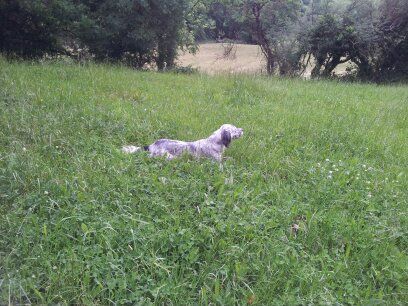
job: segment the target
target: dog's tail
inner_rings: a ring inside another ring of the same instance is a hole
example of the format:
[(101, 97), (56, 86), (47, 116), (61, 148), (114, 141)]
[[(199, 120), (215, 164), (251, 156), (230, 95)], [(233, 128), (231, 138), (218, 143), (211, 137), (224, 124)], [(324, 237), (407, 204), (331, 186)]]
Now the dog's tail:
[(145, 151), (149, 151), (149, 146), (139, 147), (131, 145), (127, 145), (129, 146), (123, 146), (121, 151), (127, 154), (132, 154), (137, 152), (140, 151), (144, 150)]

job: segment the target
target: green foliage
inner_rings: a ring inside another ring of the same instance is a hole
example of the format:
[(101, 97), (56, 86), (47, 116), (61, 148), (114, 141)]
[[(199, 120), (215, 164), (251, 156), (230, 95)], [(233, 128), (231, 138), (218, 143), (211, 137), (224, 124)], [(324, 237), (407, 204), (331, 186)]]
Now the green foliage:
[(313, 64), (312, 77), (331, 77), (337, 65), (348, 62), (354, 65), (352, 72), (358, 79), (379, 81), (406, 78), (408, 74), (407, 56), (408, 10), (408, 2), (403, 0), (383, 0), (379, 1), (363, 0), (341, 1), (322, 0), (308, 1), (287, 0), (283, 1), (267, 0), (229, 0), (225, 1), (213, 1), (209, 11), (209, 17), (215, 21), (215, 31), (218, 37), (232, 38), (259, 45), (265, 57), (268, 74), (293, 75), (298, 75), (303, 73), (308, 65)]
[(120, 61), (139, 68), (148, 63), (156, 64), (159, 70), (173, 67), (179, 46), (194, 51), (194, 34), (205, 22), (198, 17), (202, 12), (201, 1), (197, 2), (190, 1), (126, 0), (113, 1), (109, 0), (54, 0), (50, 1), (38, 0), (33, 1), (19, 0), (13, 1), (8, 0), (0, 2), (0, 51), (9, 56), (40, 57), (46, 54), (54, 54), (69, 53), (74, 49), (84, 49), (94, 55), (96, 60)]
[(402, 79), (408, 76), (407, 64), (408, 2), (404, 0), (353, 0), (349, 1), (325, 0), (304, 1), (298, 0), (141, 0), (48, 0), (2, 0), (0, 4), (0, 52), (9, 57), (38, 58), (63, 54), (79, 59), (93, 58), (99, 61), (121, 62), (136, 68), (148, 67), (160, 70), (173, 69), (179, 49), (195, 52), (197, 48), (195, 38), (233, 39), (259, 45), (264, 56), (268, 73), (288, 76), (301, 75), (310, 63), (314, 64), (312, 77), (332, 76), (335, 68), (340, 64), (347, 62), (354, 63), (353, 73), (357, 78), (376, 81)]
[(183, 23), (184, 12), (187, 8), (187, 1), (171, 0), (173, 1), (162, 1), (158, 0), (155, 7), (153, 5), (152, 14), (152, 19), (158, 24), (156, 24), (158, 31), (158, 47), (157, 51), (158, 55), (156, 62), (159, 70), (163, 70), (166, 66), (170, 68), (174, 66), (174, 59), (176, 58), (180, 32), (184, 24)]
[(252, 37), (251, 30), (246, 27), (244, 22), (245, 20), (242, 14), (242, 10), (239, 10), (235, 2), (231, 1), (215, 1), (210, 4), (207, 14), (209, 18), (214, 21), (214, 27), (207, 29), (208, 34), (207, 35), (213, 39), (221, 40), (226, 39), (245, 42), (246, 43), (256, 43)]
[(300, 71), (301, 67), (300, 59), (301, 53), (299, 49), (300, 46), (297, 40), (301, 24), (301, 2), (298, 0), (288, 0), (284, 1), (267, 1), (261, 14), (261, 20), (262, 26), (265, 30), (265, 36), (274, 56), (280, 75), (295, 75)]
[[(341, 63), (348, 62), (351, 58), (352, 49), (355, 45), (355, 32), (352, 25), (348, 25), (341, 22), (331, 15), (324, 15), (318, 22), (315, 27), (312, 28), (308, 43), (310, 46), (308, 50), (315, 60), (314, 67), (311, 73), (312, 77), (323, 76), (330, 76), (335, 68)], [(322, 66), (323, 70), (321, 71)]]
[(87, 12), (80, 25), (79, 30), (79, 35), (80, 39), (85, 45), (89, 47), (91, 53), (96, 54), (96, 59), (101, 60), (107, 59), (118, 60), (124, 59), (133, 66), (137, 67), (141, 67), (146, 63), (153, 62), (154, 53), (157, 48), (157, 30), (152, 23), (151, 9), (145, 1), (132, 1), (128, 0), (116, 1), (109, 1), (83, 1), (86, 8)]
[(317, 10), (317, 22), (311, 24), (310, 30), (306, 32), (303, 41), (303, 52), (312, 54), (316, 62), (312, 72), (312, 76), (330, 76), (337, 65), (350, 61), (356, 65), (356, 74), (359, 79), (379, 81), (406, 78), (408, 74), (407, 65), (408, 59), (406, 51), (408, 27), (408, 2), (397, 0), (383, 0), (378, 3), (368, 0), (354, 0), (336, 12), (329, 8)]
[(380, 55), (377, 59), (377, 65), (376, 78), (394, 79), (403, 78), (408, 79), (408, 12), (408, 2), (403, 0), (384, 0), (380, 8), (381, 13), (380, 18), (380, 37), (379, 41), (380, 47)]
[[(0, 304), (175, 304), (254, 304), (258, 305), (373, 304), (403, 305), (407, 303), (407, 266), (408, 145), (407, 140), (408, 92), (406, 86), (383, 86), (268, 78), (229, 77), (140, 72), (113, 66), (89, 65), (10, 63), (0, 60)], [(149, 159), (143, 153), (129, 156), (119, 152), (123, 144), (147, 144), (160, 137), (191, 140), (204, 137), (226, 121), (244, 128), (245, 134), (228, 148), (223, 167), (208, 160), (197, 161), (187, 157), (169, 162), (161, 159)]]
[[(298, 0), (287, 0), (283, 1), (271, 0), (261, 0), (257, 1), (249, 0), (241, 0), (239, 1), (226, 1), (227, 5), (221, 6), (224, 18), (229, 23), (241, 29), (234, 29), (233, 33), (238, 33), (248, 41), (253, 42), (259, 45), (266, 60), (266, 67), (268, 74), (273, 74), (278, 70), (281, 75), (288, 75), (295, 74), (300, 67), (299, 62), (301, 53), (297, 51), (299, 45), (296, 41), (296, 28), (301, 12), (301, 2)], [(229, 19), (224, 16), (228, 15)]]
[(2, 0), (0, 3), (0, 52), (12, 57), (18, 57), (31, 58), (40, 57), (46, 53), (51, 54), (59, 53), (63, 51), (62, 45), (64, 39), (66, 39), (72, 34), (69, 30), (70, 24), (77, 18), (79, 7), (75, 7), (71, 0), (51, 0), (46, 2), (41, 0)]
[(191, 15), (198, 10), (192, 6), (191, 2), (186, 0), (180, 1), (137, 0), (139, 1), (128, 0), (114, 1), (106, 0), (104, 1), (82, 1), (87, 9), (86, 17), (83, 21), (79, 36), (84, 44), (89, 47), (91, 52), (95, 54), (98, 59), (124, 60), (131, 65), (139, 68), (148, 63), (155, 63), (159, 70), (173, 67), (178, 47), (191, 47), (194, 43), (192, 33), (200, 23), (191, 21)]

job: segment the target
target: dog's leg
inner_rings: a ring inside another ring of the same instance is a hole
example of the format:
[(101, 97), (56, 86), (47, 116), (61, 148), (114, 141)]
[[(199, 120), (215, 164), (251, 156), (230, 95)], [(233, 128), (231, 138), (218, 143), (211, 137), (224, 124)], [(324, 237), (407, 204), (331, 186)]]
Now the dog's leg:
[(176, 156), (171, 154), (167, 152), (166, 155), (167, 160), (171, 160), (175, 158)]
[(211, 156), (218, 162), (222, 162), (222, 155), (221, 153), (217, 153)]

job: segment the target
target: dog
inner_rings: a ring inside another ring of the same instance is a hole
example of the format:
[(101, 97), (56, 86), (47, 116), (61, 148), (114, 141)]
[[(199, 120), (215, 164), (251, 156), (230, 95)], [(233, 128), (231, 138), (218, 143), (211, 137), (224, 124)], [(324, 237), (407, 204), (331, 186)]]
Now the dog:
[(187, 142), (183, 141), (166, 139), (160, 139), (148, 146), (140, 147), (130, 145), (122, 147), (122, 151), (129, 154), (144, 150), (150, 153), (150, 157), (164, 156), (170, 160), (183, 154), (184, 153), (188, 153), (195, 157), (208, 157), (220, 162), (222, 159), (222, 155), (225, 149), (228, 148), (232, 140), (240, 138), (243, 134), (243, 129), (230, 124), (224, 124), (211, 135), (207, 138), (191, 142)]

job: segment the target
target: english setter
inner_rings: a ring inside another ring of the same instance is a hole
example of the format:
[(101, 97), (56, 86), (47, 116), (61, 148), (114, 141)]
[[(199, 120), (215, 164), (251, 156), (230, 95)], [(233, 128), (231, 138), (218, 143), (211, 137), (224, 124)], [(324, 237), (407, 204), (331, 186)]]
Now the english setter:
[(121, 149), (125, 153), (133, 153), (144, 150), (149, 152), (151, 157), (164, 156), (168, 159), (172, 159), (183, 154), (185, 152), (187, 152), (195, 157), (199, 157), (203, 156), (212, 158), (218, 161), (222, 161), (222, 156), (224, 149), (228, 147), (232, 139), (240, 138), (243, 134), (243, 129), (230, 124), (224, 124), (211, 135), (207, 138), (191, 142), (179, 141), (180, 140), (161, 139), (148, 146), (140, 147), (131, 145), (125, 146)]

